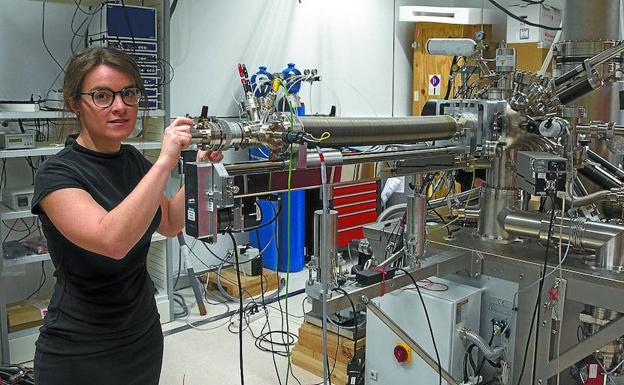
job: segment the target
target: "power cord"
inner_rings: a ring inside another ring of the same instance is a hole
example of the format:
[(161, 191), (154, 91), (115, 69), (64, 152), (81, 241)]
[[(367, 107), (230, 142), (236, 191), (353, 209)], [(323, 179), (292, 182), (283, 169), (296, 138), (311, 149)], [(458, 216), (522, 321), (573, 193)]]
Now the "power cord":
[(361, 382), (362, 374), (362, 368), (361, 363), (358, 357), (357, 341), (359, 337), (358, 330), (358, 326), (357, 311), (355, 306), (348, 292), (342, 288), (339, 287), (332, 290), (340, 292), (345, 295), (349, 302), (352, 308), (354, 319), (354, 336), (353, 340), (354, 344), (353, 356), (351, 360), (347, 366), (347, 373), (349, 381), (348, 384), (358, 384)]
[[(558, 27), (551, 27), (543, 25), (538, 23), (534, 23), (527, 20), (514, 14), (500, 4), (493, 0), (488, 0), (490, 3), (507, 15), (512, 18), (516, 20), (526, 24), (530, 26), (541, 28), (553, 31), (559, 31), (562, 29)], [(522, 1), (532, 4), (543, 4), (540, 2), (532, 2), (525, 0)]]
[(243, 322), (243, 311), (244, 313), (242, 286), (240, 276), (239, 256), (238, 254), (237, 243), (234, 236), (232, 232), (228, 231), (227, 233), (231, 239), (234, 251), (237, 280), (237, 283), (239, 291), (239, 355), (240, 377), (241, 381), (241, 385), (244, 385), (244, 370), (243, 347), (243, 336), (242, 332)]
[(439, 381), (439, 385), (443, 384), (442, 383), (442, 370), (440, 358), (432, 327), (431, 321), (419, 286), (418, 284), (411, 274), (406, 270), (402, 268), (397, 269), (401, 271), (407, 275), (411, 280), (415, 286), (417, 290), (426, 318), (436, 356), (438, 367)]
[[(550, 241), (554, 220), (554, 198), (551, 196), (552, 207), (545, 252), (543, 268), (540, 277), (536, 301), (528, 334), (527, 343), (526, 341), (524, 356), (520, 374), (517, 384), (520, 385), (524, 374), (532, 332), (537, 320), (537, 324), (539, 325), (540, 312), (538, 311), (541, 300), (541, 295), (543, 288), (548, 261), (548, 254), (550, 246)], [(535, 379), (535, 372), (537, 356), (537, 349), (539, 334), (539, 327), (536, 328), (535, 338), (533, 364), (533, 383)]]

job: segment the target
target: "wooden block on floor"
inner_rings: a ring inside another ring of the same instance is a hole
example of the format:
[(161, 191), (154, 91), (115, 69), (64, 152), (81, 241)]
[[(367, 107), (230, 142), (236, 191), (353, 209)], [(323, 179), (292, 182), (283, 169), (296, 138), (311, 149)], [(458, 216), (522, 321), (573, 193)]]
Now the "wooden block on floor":
[[(292, 363), (309, 372), (319, 377), (323, 378), (323, 368), (322, 355), (319, 357), (317, 353), (314, 352), (305, 346), (295, 345), (291, 351)], [(331, 377), (331, 382), (334, 384), (346, 384), (348, 380), (346, 365), (337, 361), (335, 363), (331, 358), (329, 362)]]
[[(299, 327), (298, 341), (292, 350), (292, 360), (294, 364), (322, 378), (323, 376), (322, 329), (310, 323), (305, 322)], [(352, 340), (338, 335), (332, 332), (328, 332), (328, 353), (330, 364), (330, 369), (334, 368), (331, 375), (332, 383), (339, 384), (346, 384), (348, 379), (347, 372), (347, 365), (352, 358), (354, 353), (354, 344)], [(360, 357), (365, 347), (365, 337), (358, 339), (358, 354)]]
[[(338, 335), (332, 332), (328, 332), (328, 353), (331, 359), (336, 358), (338, 362), (346, 364), (352, 359), (353, 355), (354, 344), (352, 340)], [(322, 329), (310, 323), (304, 323), (299, 327), (298, 344), (303, 346), (317, 353), (322, 353)], [(361, 351), (365, 346), (365, 337), (358, 339), (358, 351)]]
[[(241, 285), (243, 289), (243, 298), (260, 295), (263, 287), (265, 292), (277, 290), (279, 282), (279, 275), (274, 271), (267, 269), (263, 269), (263, 278), (261, 283), (261, 276), (247, 276), (241, 271)], [(233, 297), (239, 297), (239, 290), (237, 280), (236, 271), (234, 267), (228, 267), (221, 270), (221, 284), (226, 291)], [(217, 272), (208, 272), (207, 277), (208, 283), (207, 290), (218, 290), (217, 285)]]

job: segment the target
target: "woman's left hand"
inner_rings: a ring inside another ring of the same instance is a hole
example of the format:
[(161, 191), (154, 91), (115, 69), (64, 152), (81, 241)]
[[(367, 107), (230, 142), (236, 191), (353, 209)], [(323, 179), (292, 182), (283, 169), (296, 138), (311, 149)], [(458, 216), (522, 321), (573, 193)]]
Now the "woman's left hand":
[(199, 162), (200, 161), (208, 161), (212, 163), (217, 163), (223, 160), (223, 153), (220, 151), (215, 151), (211, 150), (207, 151), (199, 150), (197, 154), (197, 158), (195, 159)]

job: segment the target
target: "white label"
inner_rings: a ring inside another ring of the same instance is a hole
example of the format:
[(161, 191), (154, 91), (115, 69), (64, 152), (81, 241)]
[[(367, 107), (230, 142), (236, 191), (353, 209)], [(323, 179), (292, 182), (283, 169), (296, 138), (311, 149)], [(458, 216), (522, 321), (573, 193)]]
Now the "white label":
[(188, 209), (187, 212), (187, 219), (191, 221), (195, 221), (195, 211), (192, 209)]
[(496, 65), (497, 67), (504, 66), (515, 66), (515, 64), (516, 60), (515, 55), (498, 55), (496, 58)]
[(211, 199), (209, 202), (208, 200), (208, 211), (213, 212), (214, 210), (214, 203)]
[(594, 379), (598, 377), (598, 365), (596, 364), (590, 364), (589, 367), (589, 373), (588, 375), (590, 379)]
[(418, 91), (414, 91), (413, 101), (415, 102), (419, 101), (420, 96), (420, 92)]
[(441, 87), (442, 79), (441, 75), (435, 74), (437, 75), (429, 75), (429, 95), (432, 96), (436, 96), (441, 95)]
[(519, 31), (519, 40), (528, 40), (530, 37), (529, 30), (530, 32), (529, 28), (521, 28)]

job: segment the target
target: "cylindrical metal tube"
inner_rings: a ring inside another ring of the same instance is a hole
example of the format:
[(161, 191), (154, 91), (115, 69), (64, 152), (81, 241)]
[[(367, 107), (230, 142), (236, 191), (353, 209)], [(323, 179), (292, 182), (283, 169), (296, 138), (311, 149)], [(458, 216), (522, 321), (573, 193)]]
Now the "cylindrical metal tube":
[[(586, 59), (600, 53), (612, 43), (620, 39), (620, 0), (566, 0), (563, 10), (561, 43), (557, 44), (553, 72), (554, 76), (558, 76), (580, 64)], [(574, 100), (573, 105), (585, 107), (587, 121), (620, 121), (619, 97), (616, 84), (604, 87), (578, 99), (571, 97), (592, 89), (585, 84), (574, 90), (561, 95), (563, 100)], [(609, 64), (595, 67), (600, 72), (608, 68)]]
[(498, 219), (499, 213), (505, 210), (519, 208), (521, 202), (518, 190), (506, 190), (490, 188), (481, 188), (480, 193), (480, 216), (478, 226), (478, 234), (483, 238), (494, 241), (503, 242), (513, 241), (516, 237), (506, 231)]
[(563, 13), (561, 41), (598, 40), (619, 40), (619, 32), (620, 0), (566, 0)]
[(594, 89), (587, 79), (585, 79), (571, 87), (565, 89), (560, 92), (558, 92), (557, 96), (559, 100), (562, 104), (568, 104), (592, 92)]
[[(342, 156), (341, 164), (346, 165), (382, 161), (405, 160), (434, 155), (451, 154), (458, 154), (462, 153), (462, 149), (455, 146), (443, 146), (445, 147), (423, 148), (409, 150), (362, 153)], [(277, 161), (241, 162), (224, 166), (230, 175), (235, 175), (252, 174), (276, 171), (283, 171), (288, 169), (288, 162), (281, 160)], [(314, 157), (318, 158), (318, 154), (314, 155), (315, 151), (308, 159), (312, 161), (312, 166), (307, 167), (314, 167)], [(331, 158), (337, 160), (337, 155), (331, 155)]]
[[(341, 152), (339, 150), (331, 149), (326, 149), (321, 151), (326, 166), (333, 166), (342, 164), (343, 157)], [(321, 164), (321, 160), (319, 152), (315, 151), (308, 151), (307, 156), (307, 168), (318, 168)]]
[[(314, 255), (319, 259), (319, 273), (317, 276), (317, 282), (323, 282), (322, 275), (326, 275), (327, 281), (330, 285), (336, 282), (335, 276), (335, 272), (337, 265), (336, 256), (337, 228), (338, 212), (330, 209), (327, 215), (328, 219), (327, 231), (324, 234), (322, 230), (323, 210), (316, 210), (314, 213), (314, 240), (313, 249)], [(323, 271), (322, 266), (327, 266), (326, 271)], [(327, 244), (327, 249), (322, 246)], [(327, 260), (325, 265), (324, 260)]]
[(588, 178), (588, 179), (602, 187), (604, 189), (608, 189), (619, 188), (624, 187), (624, 183), (614, 176), (607, 171), (598, 166), (591, 164), (586, 164), (583, 168), (579, 170), (580, 174)]
[[(571, 242), (574, 247), (595, 250), (597, 266), (606, 269), (621, 271), (624, 266), (624, 226), (598, 222), (592, 222), (582, 218), (575, 219), (555, 217), (552, 224), (551, 239), (556, 241)], [(549, 219), (539, 214), (526, 212), (514, 211), (516, 212), (503, 212), (499, 219), (508, 233), (529, 238), (539, 239), (543, 241), (547, 241), (550, 224)]]
[(502, 355), (505, 351), (505, 349), (502, 345), (494, 348), (489, 345), (479, 334), (473, 331), (465, 329), (461, 329), (460, 332), (460, 337), (467, 340), (471, 343), (475, 345), (482, 353), (484, 357), (492, 361), (496, 362)]
[(321, 146), (326, 147), (375, 145), (388, 144), (406, 144), (426, 141), (450, 139), (457, 133), (460, 128), (455, 118), (448, 116), (420, 116), (416, 117), (366, 118), (330, 118), (318, 117), (300, 118), (305, 132), (319, 138), (326, 132), (331, 135), (321, 142)]
[(466, 38), (432, 38), (427, 40), (425, 47), (428, 54), (432, 55), (455, 56), (462, 56), (467, 57), (472, 56), (478, 53), (477, 48), (477, 44), (474, 40)]
[(606, 199), (611, 192), (607, 190), (601, 190), (585, 196), (576, 196), (572, 198), (566, 198), (567, 204), (571, 206), (578, 207), (586, 206), (591, 204), (599, 202)]
[(407, 208), (406, 247), (408, 257), (413, 258), (417, 258), (424, 255), (426, 239), (426, 219), (427, 215), (426, 198), (425, 194), (415, 194), (407, 198)]
[[(428, 209), (435, 209), (446, 206), (448, 201), (457, 201), (462, 202), (473, 199), (478, 199), (479, 195), (479, 188), (473, 188), (447, 197), (437, 198), (429, 201), (428, 205)], [(382, 211), (378, 217), (377, 222), (381, 222), (391, 218), (399, 213), (403, 213), (407, 208), (407, 203), (400, 203), (389, 207)]]
[(623, 170), (617, 166), (605, 159), (601, 156), (592, 150), (588, 150), (587, 153), (589, 159), (600, 164), (604, 168), (611, 173), (620, 180), (624, 180), (624, 170)]

